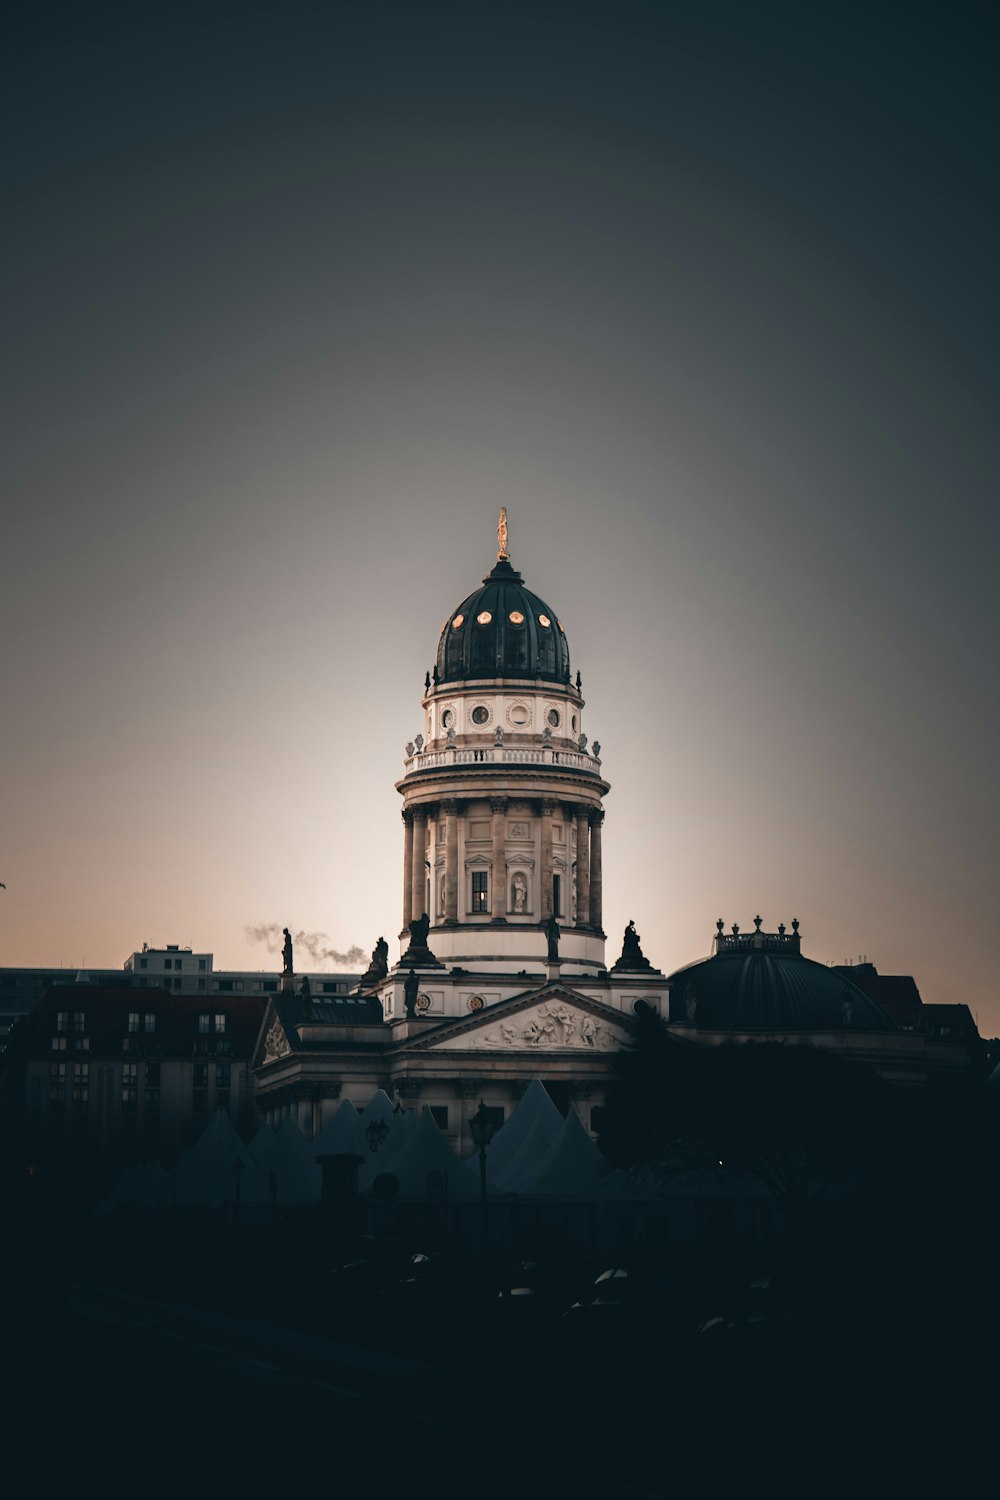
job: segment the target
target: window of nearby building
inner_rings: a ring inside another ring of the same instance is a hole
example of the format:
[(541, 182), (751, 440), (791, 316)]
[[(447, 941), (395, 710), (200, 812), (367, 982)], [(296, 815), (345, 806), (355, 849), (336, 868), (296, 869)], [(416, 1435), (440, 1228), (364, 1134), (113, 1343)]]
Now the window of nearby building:
[(447, 1131), (448, 1125), (448, 1106), (430, 1106), (430, 1113), (435, 1122), (442, 1131)]
[(487, 884), (488, 876), (486, 871), (473, 871), (472, 876), (472, 913), (486, 913), (488, 909), (488, 891)]
[(143, 1029), (146, 1034), (155, 1034), (157, 1018), (155, 1013), (145, 1012), (143, 1018)]
[(66, 1032), (69, 1028), (69, 1012), (58, 1012), (56, 1019), (57, 1032)]
[(83, 1036), (74, 1038), (74, 1050), (83, 1051), (90, 1051), (90, 1038)]
[(148, 959), (144, 957), (139, 959), (139, 965), (140, 969), (145, 970), (148, 968)]
[(198, 968), (199, 972), (205, 972), (207, 967), (207, 961), (204, 959), (198, 959)]
[(215, 1073), (216, 1097), (216, 1107), (221, 1106), (228, 1109), (230, 1104), (231, 1082), (231, 1065), (227, 1063), (217, 1063)]
[(129, 1033), (133, 1034), (138, 1032), (140, 1027), (140, 1012), (130, 1012), (128, 1015), (128, 1021), (127, 1028)]
[(60, 1104), (64, 1102), (66, 1086), (67, 1066), (65, 1062), (50, 1063), (49, 1086), (49, 1098), (52, 1103)]
[(121, 1103), (123, 1115), (132, 1115), (136, 1112), (138, 1093), (138, 1063), (123, 1063), (122, 1068)]
[(214, 1031), (216, 1035), (221, 1035), (226, 1033), (226, 1023), (227, 1019), (225, 1013), (215, 1013), (213, 1018), (214, 1026)]
[(80, 1033), (84, 1032), (86, 1028), (85, 1025), (86, 1017), (85, 1012), (78, 1011), (73, 1013), (73, 1028), (75, 1032)]
[(66, 1051), (67, 1047), (67, 1038), (64, 1036), (56, 1036), (52, 1038), (51, 1046), (53, 1051)]
[(234, 982), (231, 980), (221, 980), (216, 982), (214, 987), (223, 992), (232, 992), (234, 989)]
[(199, 992), (205, 992), (207, 987), (205, 979), (198, 979), (198, 988)]
[(76, 1062), (73, 1066), (73, 1099), (75, 1107), (83, 1107), (89, 1102), (89, 1064), (85, 1062)]
[(207, 1089), (208, 1083), (208, 1063), (195, 1063), (193, 1066), (193, 1087), (196, 1089)]
[(173, 966), (173, 961), (170, 959), (164, 959), (164, 970), (172, 970)]
[(211, 1016), (207, 1013), (201, 1013), (197, 1019), (197, 1030), (199, 1034), (205, 1035), (209, 1034), (211, 1027)]

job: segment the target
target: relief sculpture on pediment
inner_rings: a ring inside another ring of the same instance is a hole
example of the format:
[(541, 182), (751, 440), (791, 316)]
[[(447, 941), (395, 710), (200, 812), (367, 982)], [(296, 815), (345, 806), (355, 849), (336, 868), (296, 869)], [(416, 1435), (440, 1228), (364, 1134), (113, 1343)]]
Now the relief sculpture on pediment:
[(274, 1061), (289, 1054), (292, 1050), (278, 1018), (276, 1016), (266, 1035), (263, 1061), (266, 1063)]

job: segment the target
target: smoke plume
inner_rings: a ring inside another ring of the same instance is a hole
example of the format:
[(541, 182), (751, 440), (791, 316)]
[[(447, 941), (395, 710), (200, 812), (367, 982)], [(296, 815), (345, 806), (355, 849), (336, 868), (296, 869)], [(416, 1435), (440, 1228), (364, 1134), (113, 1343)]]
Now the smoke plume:
[[(326, 963), (332, 964), (340, 968), (354, 968), (367, 965), (370, 954), (355, 944), (345, 951), (340, 951), (330, 946), (328, 936), (324, 933), (311, 933), (301, 930), (291, 932), (295, 957), (297, 960), (303, 952), (316, 966)], [(264, 945), (269, 953), (280, 954), (283, 943), (283, 928), (275, 923), (245, 926), (245, 933), (249, 942)]]

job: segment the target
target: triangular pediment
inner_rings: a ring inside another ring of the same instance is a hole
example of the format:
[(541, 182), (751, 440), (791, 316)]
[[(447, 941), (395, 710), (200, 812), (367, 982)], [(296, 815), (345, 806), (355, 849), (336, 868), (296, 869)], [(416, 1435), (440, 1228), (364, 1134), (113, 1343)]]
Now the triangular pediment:
[(562, 984), (552, 984), (497, 1003), (464, 1019), (441, 1023), (434, 1031), (404, 1043), (403, 1051), (439, 1051), (536, 1054), (540, 1052), (614, 1052), (635, 1039), (635, 1025), (633, 1019)]

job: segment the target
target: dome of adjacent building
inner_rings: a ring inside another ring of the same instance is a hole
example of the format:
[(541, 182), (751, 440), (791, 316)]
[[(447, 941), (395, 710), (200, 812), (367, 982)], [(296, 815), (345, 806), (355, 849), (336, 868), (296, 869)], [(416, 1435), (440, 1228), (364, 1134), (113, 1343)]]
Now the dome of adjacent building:
[(707, 1031), (754, 1033), (854, 1030), (891, 1031), (896, 1027), (881, 1006), (843, 974), (800, 955), (797, 925), (793, 933), (766, 934), (760, 931), (730, 936), (719, 933), (712, 957), (686, 966), (670, 977), (670, 1023)]
[(435, 683), (491, 678), (538, 679), (556, 683), (568, 683), (570, 676), (569, 647), (560, 621), (550, 606), (524, 586), (521, 574), (515, 570), (507, 559), (500, 559), (480, 587), (454, 609), (442, 629), (436, 657)]

